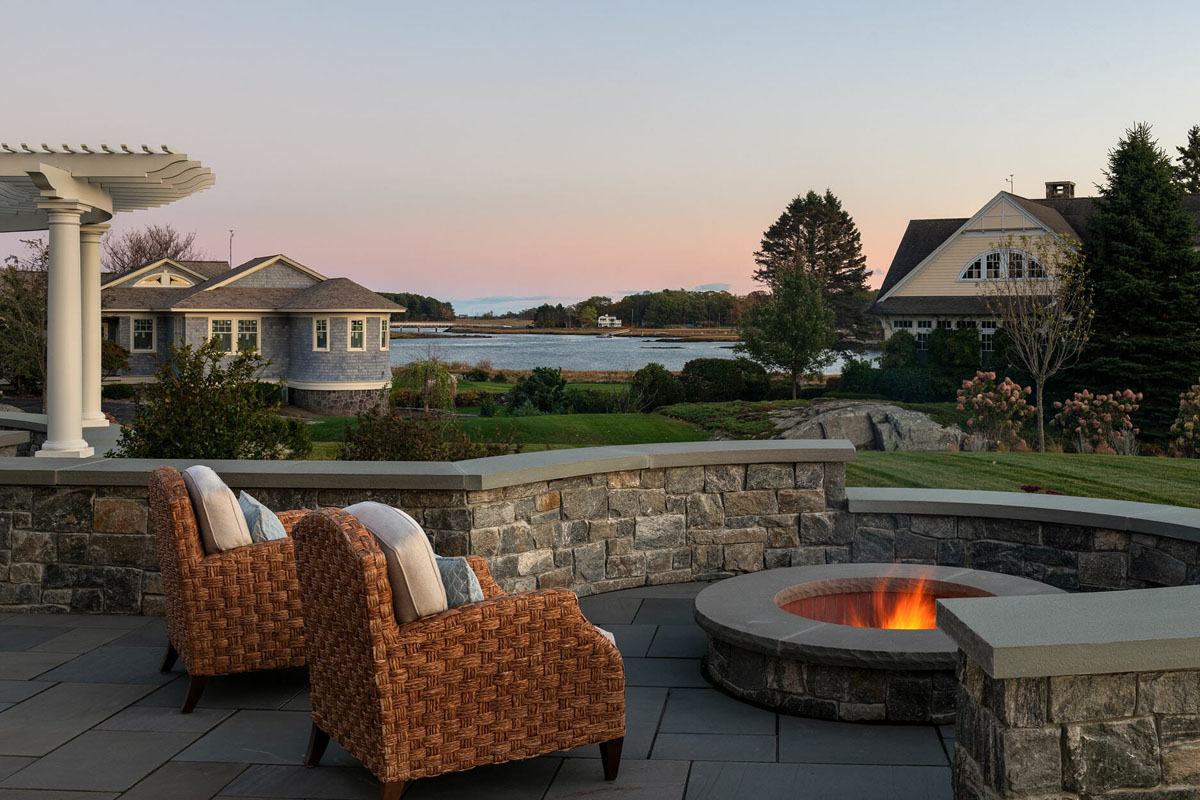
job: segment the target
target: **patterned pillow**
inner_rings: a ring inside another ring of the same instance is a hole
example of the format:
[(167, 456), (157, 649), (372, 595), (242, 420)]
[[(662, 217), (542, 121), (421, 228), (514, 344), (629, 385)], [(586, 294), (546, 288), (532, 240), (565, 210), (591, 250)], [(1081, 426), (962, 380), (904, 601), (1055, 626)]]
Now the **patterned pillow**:
[(459, 557), (447, 557), (435, 556), (439, 572), (447, 595), (448, 607), (452, 608), (473, 602), (483, 601), (484, 597), (478, 578), (465, 558)]
[(272, 511), (247, 493), (243, 491), (239, 494), (238, 503), (245, 517), (247, 526), (250, 533), (252, 542), (256, 543), (284, 538), (287, 534), (282, 523)]

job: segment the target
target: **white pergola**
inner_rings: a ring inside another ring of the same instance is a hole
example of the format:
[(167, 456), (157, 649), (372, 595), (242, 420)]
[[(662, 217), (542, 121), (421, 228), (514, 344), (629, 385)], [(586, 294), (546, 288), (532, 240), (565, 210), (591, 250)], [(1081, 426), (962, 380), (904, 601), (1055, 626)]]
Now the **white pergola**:
[(122, 144), (116, 151), (103, 144), (97, 152), (86, 145), (32, 148), (23, 143), (15, 148), (0, 142), (0, 232), (49, 231), (47, 374), (46, 378), (47, 438), (36, 456), (84, 458), (94, 454), (84, 437), (82, 428), (107, 424), (101, 409), (101, 364), (100, 238), (109, 228), (108, 222), (116, 213), (165, 205), (209, 187), (216, 181), (210, 169), (162, 145), (158, 152), (142, 144), (138, 152)]

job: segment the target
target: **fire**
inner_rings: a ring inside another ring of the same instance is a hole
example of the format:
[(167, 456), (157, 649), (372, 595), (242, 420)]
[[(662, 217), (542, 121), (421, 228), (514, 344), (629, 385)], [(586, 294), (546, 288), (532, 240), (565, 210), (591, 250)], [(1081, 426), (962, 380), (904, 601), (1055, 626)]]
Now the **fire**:
[(860, 608), (851, 606), (845, 623), (853, 626), (911, 630), (936, 628), (936, 596), (927, 589), (925, 579), (921, 578), (913, 588), (895, 591), (891, 590), (878, 590), (871, 592), (868, 604), (870, 612), (862, 613)]

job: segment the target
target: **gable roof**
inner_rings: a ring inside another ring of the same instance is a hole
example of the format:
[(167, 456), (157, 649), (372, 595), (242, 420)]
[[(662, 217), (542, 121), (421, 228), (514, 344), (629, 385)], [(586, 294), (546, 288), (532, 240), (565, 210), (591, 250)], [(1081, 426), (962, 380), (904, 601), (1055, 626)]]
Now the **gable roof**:
[(230, 271), (230, 262), (223, 260), (182, 260), (174, 262), (207, 278), (211, 278)]
[(319, 281), (327, 280), (325, 276), (281, 254), (271, 256), (259, 257), (250, 260), (229, 271), (214, 277), (201, 286), (201, 290), (226, 286), (250, 274), (273, 264), (281, 262), (294, 269)]
[(938, 247), (968, 222), (968, 218), (955, 218), (951, 219), (923, 219), (910, 221), (879, 291), (878, 296), (882, 297), (930, 255)]
[(128, 281), (162, 266), (168, 265), (178, 270), (189, 274), (201, 282), (209, 278), (206, 274), (188, 265), (195, 262), (180, 262), (167, 258), (159, 258), (145, 263), (131, 270), (113, 275), (109, 273), (101, 275), (101, 283), (102, 289), (107, 286)]
[(360, 285), (346, 278), (333, 278), (320, 282), (305, 290), (280, 306), (279, 310), (303, 311), (312, 310), (362, 310), (396, 312), (405, 311), (403, 307)]

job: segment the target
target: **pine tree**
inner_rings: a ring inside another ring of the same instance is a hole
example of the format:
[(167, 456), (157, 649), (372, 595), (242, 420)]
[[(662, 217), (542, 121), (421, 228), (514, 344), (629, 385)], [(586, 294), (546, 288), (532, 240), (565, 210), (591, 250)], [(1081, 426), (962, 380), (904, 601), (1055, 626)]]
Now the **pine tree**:
[(1183, 206), (1181, 189), (1173, 180), (1171, 160), (1152, 137), (1150, 127), (1143, 123), (1128, 131), (1110, 155), (1095, 214), (1088, 221), (1085, 280), (1094, 297), (1094, 330), (1077, 371), (1079, 380), (1095, 391), (1109, 391), (1127, 388), (1145, 393), (1138, 423), (1150, 438), (1164, 438), (1177, 411), (1179, 395), (1200, 375), (1200, 267), (1194, 247), (1196, 230)]
[(1174, 169), (1175, 180), (1185, 194), (1200, 194), (1200, 126), (1194, 126), (1188, 131), (1187, 146), (1176, 148), (1179, 154), (1178, 159), (1178, 165)]
[(862, 352), (866, 338), (873, 332), (874, 326), (863, 314), (870, 296), (866, 283), (868, 272), (861, 247), (861, 236), (853, 219), (843, 208), (839, 199), (829, 190), (822, 196), (811, 190), (805, 195), (796, 197), (764, 234), (754, 258), (759, 267), (754, 273), (754, 278), (774, 289), (779, 275), (785, 270), (798, 268), (815, 276), (819, 281), (825, 302), (833, 312), (835, 336), (833, 349), (840, 352)]

